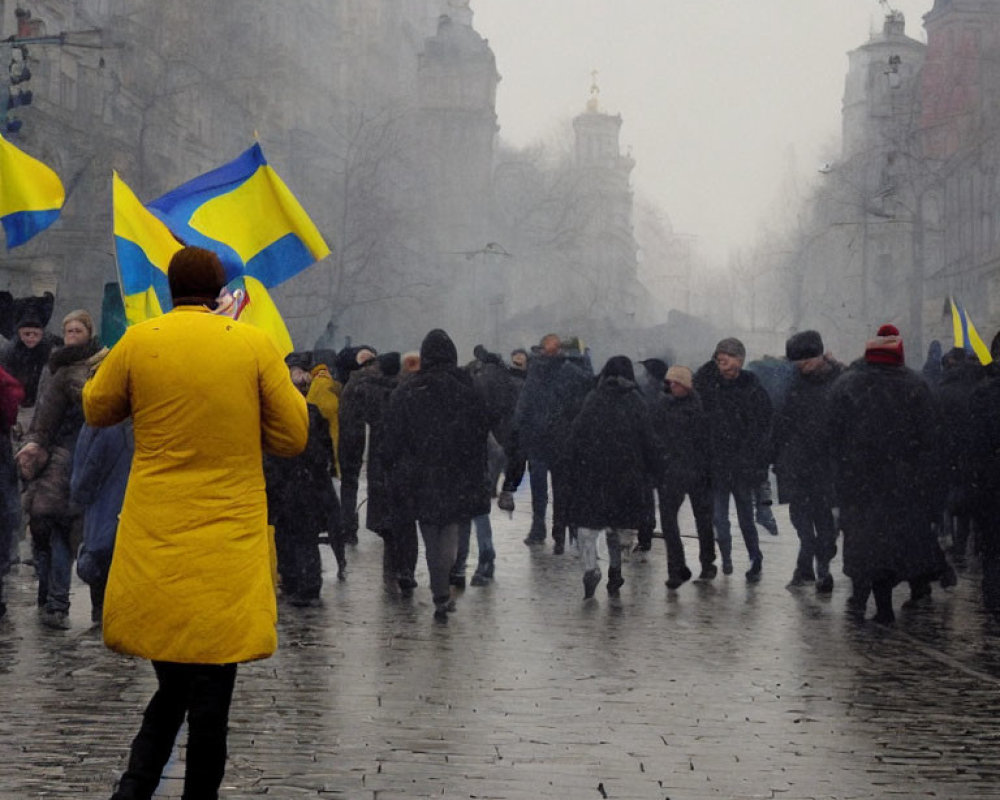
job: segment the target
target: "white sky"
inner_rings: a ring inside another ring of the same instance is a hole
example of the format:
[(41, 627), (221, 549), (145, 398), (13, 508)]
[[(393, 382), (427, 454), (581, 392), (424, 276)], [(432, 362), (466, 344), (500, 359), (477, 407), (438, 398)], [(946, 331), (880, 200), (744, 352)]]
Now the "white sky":
[[(801, 179), (815, 181), (819, 165), (839, 153), (840, 115), (848, 51), (867, 42), (872, 31), (881, 29), (885, 12), (877, 0), (472, 0), (476, 29), (491, 42), (501, 76), (497, 103), (501, 138), (517, 147), (548, 139), (585, 107), (593, 70), (597, 69), (602, 110), (623, 115), (622, 144), (637, 161), (632, 184), (666, 210), (678, 232), (696, 235), (707, 254), (721, 257), (732, 248), (752, 245), (759, 222), (776, 209), (792, 163)], [(921, 20), (934, 0), (889, 0), (906, 18), (908, 36), (926, 42)]]

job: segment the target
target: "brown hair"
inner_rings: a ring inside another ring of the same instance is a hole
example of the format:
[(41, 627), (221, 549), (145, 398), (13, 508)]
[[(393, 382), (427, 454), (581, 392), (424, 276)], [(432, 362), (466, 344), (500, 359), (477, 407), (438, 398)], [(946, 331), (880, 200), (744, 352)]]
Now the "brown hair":
[(92, 339), (94, 335), (94, 322), (90, 313), (83, 309), (78, 309), (68, 313), (62, 320), (62, 328), (64, 329), (67, 324), (72, 321), (78, 321), (82, 323), (87, 330), (90, 338)]

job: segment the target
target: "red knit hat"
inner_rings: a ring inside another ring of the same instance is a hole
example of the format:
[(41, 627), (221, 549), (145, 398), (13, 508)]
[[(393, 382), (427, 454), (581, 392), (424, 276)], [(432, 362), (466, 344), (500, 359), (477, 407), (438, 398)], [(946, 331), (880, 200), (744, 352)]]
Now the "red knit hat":
[(865, 360), (869, 363), (883, 364), (901, 366), (905, 363), (903, 344), (899, 331), (894, 325), (886, 324), (880, 327), (875, 338), (867, 342), (865, 352)]

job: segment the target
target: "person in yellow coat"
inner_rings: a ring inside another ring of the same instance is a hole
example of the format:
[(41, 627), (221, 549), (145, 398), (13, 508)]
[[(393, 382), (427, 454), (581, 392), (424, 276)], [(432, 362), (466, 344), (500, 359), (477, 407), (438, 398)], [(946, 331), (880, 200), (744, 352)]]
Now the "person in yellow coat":
[(210, 312), (225, 281), (224, 269), (214, 252), (188, 246), (174, 254), (167, 272), (174, 308), (169, 313), (130, 327), (82, 390), (87, 424), (100, 427), (133, 418), (135, 452), (107, 585), (103, 621), (104, 642), (110, 649), (152, 660), (159, 687), (147, 707), (113, 800), (151, 798), (186, 716), (189, 730), (184, 797), (215, 798), (225, 770), (228, 715), (238, 663), (270, 656), (277, 647), (276, 605), (263, 471), (263, 450), (285, 458), (299, 454), (307, 444), (308, 420), (305, 398), (293, 385), (280, 353), (265, 331)]

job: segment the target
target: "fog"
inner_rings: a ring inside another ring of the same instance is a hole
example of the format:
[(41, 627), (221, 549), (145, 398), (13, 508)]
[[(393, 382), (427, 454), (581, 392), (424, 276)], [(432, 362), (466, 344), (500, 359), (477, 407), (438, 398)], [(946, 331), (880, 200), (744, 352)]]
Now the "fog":
[[(791, 175), (805, 182), (814, 180), (818, 169), (839, 154), (842, 104), (848, 52), (865, 43), (873, 31), (881, 30), (885, 9), (877, 0), (666, 0), (577, 0), (571, 8), (559, 0), (480, 0), (474, 3), (476, 26), (495, 50), (502, 79), (496, 99), (501, 138), (521, 147), (551, 137), (585, 106), (594, 70), (604, 110), (623, 115), (622, 141), (637, 161), (633, 180), (638, 191), (649, 196), (668, 214), (676, 230), (696, 236), (700, 247), (716, 261), (753, 241), (760, 220), (782, 203), (782, 190)], [(933, 0), (893, 0), (892, 7), (904, 13), (909, 36), (925, 41), (921, 21)]]

